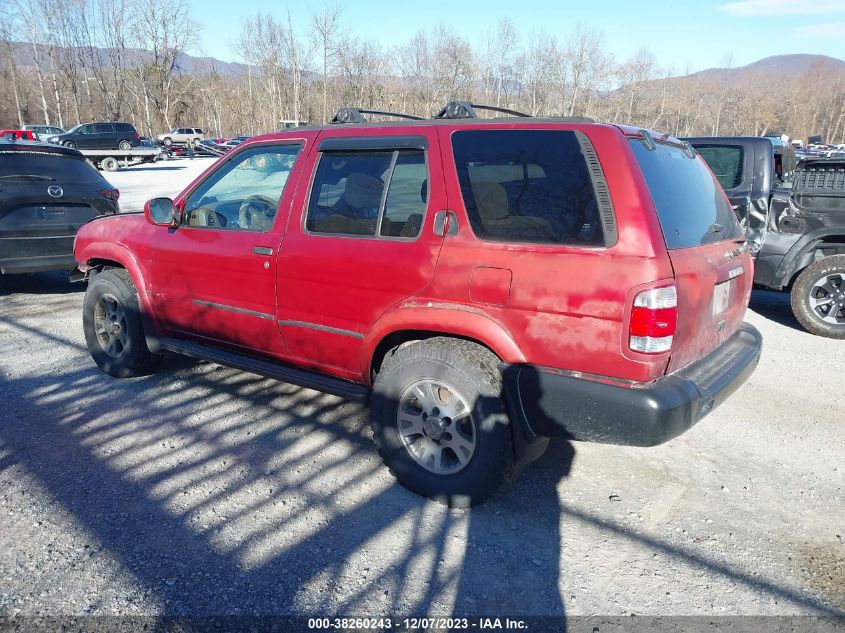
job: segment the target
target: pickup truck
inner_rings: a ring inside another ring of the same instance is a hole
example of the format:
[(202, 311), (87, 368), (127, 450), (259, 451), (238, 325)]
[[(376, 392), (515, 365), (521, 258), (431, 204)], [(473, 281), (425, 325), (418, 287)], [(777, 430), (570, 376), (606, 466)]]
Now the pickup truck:
[(845, 159), (816, 158), (803, 160), (795, 165), (792, 148), (775, 148), (769, 139), (752, 137), (697, 137), (687, 139), (709, 165), (727, 194), (746, 234), (749, 250), (756, 260), (754, 282), (757, 287), (790, 292), (792, 309), (799, 323), (811, 333), (832, 338), (845, 339)]

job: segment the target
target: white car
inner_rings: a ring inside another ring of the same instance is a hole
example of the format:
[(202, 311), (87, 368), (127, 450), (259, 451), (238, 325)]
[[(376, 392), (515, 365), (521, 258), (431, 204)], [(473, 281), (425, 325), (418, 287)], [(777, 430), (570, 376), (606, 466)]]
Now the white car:
[(177, 143), (181, 145), (191, 140), (195, 145), (206, 138), (202, 129), (198, 128), (176, 128), (168, 132), (157, 135), (157, 139), (161, 141), (166, 146), (170, 146)]
[(29, 124), (23, 126), (23, 129), (32, 132), (36, 139), (43, 142), (47, 142), (49, 138), (61, 135), (66, 131), (59, 127), (40, 124)]

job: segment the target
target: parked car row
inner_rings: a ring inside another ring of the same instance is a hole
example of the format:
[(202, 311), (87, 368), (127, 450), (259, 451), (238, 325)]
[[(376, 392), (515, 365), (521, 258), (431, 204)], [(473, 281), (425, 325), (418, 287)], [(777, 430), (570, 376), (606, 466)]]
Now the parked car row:
[(476, 504), (499, 488), (517, 469), (543, 454), (551, 436), (641, 446), (660, 444), (684, 432), (725, 400), (754, 371), (763, 345), (758, 331), (743, 322), (752, 286), (753, 264), (737, 215), (708, 166), (687, 142), (643, 130), (576, 120), (519, 117), (479, 120), (473, 103), (452, 102), (435, 119), (370, 126), (357, 110), (337, 119), (353, 122), (255, 137), (238, 145), (175, 199), (151, 199), (143, 212), (90, 221), (77, 235), (75, 279), (89, 280), (82, 313), (86, 343), (97, 366), (115, 378), (154, 372), (163, 352), (187, 354), (370, 404), (370, 419), (377, 449), (394, 476), (409, 489), (451, 505)]

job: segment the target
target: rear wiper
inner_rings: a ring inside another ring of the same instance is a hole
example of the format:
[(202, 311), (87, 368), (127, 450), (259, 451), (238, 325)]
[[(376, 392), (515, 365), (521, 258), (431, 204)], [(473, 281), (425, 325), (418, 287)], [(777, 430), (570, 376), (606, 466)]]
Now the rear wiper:
[(32, 174), (17, 174), (13, 175), (8, 175), (0, 176), (0, 180), (17, 180), (40, 181), (53, 181), (56, 179), (49, 176)]

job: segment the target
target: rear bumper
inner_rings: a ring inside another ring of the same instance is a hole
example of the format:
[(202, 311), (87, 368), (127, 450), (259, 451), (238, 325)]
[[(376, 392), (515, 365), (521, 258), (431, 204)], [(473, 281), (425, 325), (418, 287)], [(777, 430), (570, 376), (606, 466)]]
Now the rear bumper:
[(69, 270), (74, 267), (76, 263), (73, 254), (73, 247), (74, 235), (67, 236), (0, 237), (0, 273), (7, 274), (41, 272), (59, 270)]
[(654, 446), (668, 441), (686, 431), (731, 395), (751, 374), (758, 364), (762, 347), (762, 335), (752, 326), (744, 323), (740, 330), (707, 356), (677, 372), (641, 387), (627, 387), (579, 378), (554, 370), (527, 365), (511, 366), (505, 372), (505, 383), (508, 395), (529, 436), (563, 436), (576, 440), (636, 446)]

